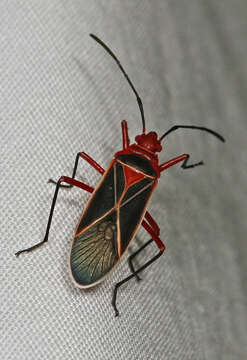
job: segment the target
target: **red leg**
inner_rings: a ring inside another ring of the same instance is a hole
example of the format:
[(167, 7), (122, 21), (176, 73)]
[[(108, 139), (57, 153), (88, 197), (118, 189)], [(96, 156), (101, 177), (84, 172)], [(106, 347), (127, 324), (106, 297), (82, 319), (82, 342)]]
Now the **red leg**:
[(91, 193), (94, 191), (94, 188), (90, 186), (72, 178), (65, 176), (61, 176), (58, 182), (59, 186), (61, 182), (65, 182), (74, 186), (78, 187)]
[(158, 235), (160, 234), (160, 229), (156, 222), (153, 218), (148, 211), (146, 211), (145, 216), (145, 218), (151, 226), (155, 233)]
[(187, 154), (183, 154), (164, 163), (159, 166), (160, 173), (161, 172), (165, 170), (165, 169), (169, 168), (169, 167), (174, 165), (181, 161), (183, 161), (182, 165), (180, 166), (184, 169), (186, 169), (193, 168), (200, 165), (204, 165), (203, 161), (202, 161), (192, 164), (187, 165), (187, 163), (190, 157), (191, 156)]
[(163, 253), (165, 249), (165, 246), (159, 237), (154, 231), (150, 225), (144, 220), (142, 221), (142, 225), (147, 232), (151, 235), (152, 239), (153, 239), (160, 250), (161, 253)]
[[(76, 174), (78, 163), (79, 157), (83, 158), (85, 160), (101, 174), (103, 175), (104, 173), (104, 169), (94, 160), (87, 154), (84, 152), (79, 152), (76, 157), (73, 171), (72, 175), (72, 179), (74, 179)], [(74, 185), (71, 184), (69, 185), (62, 185), (59, 187), (66, 188), (70, 188)], [(52, 179), (49, 179), (48, 182), (49, 183), (57, 184), (57, 182)]]
[(84, 152), (80, 152), (82, 153), (78, 153), (80, 157), (81, 157), (85, 160), (101, 174), (103, 175), (105, 171), (98, 163), (87, 154)]
[(124, 119), (121, 123), (122, 129), (122, 135), (123, 145), (123, 149), (125, 149), (129, 146), (129, 142), (128, 131), (127, 123)]
[(188, 154), (183, 154), (166, 162), (160, 165), (159, 168), (160, 172), (161, 172), (170, 167), (178, 163), (179, 162), (186, 160), (186, 159), (190, 157), (189, 156)]
[(49, 216), (45, 235), (44, 240), (40, 242), (29, 248), (22, 250), (18, 251), (15, 255), (18, 256), (22, 253), (31, 251), (38, 247), (39, 247), (43, 244), (48, 241), (49, 232), (56, 201), (59, 189), (61, 187), (61, 183), (64, 182), (70, 184), (70, 185), (78, 187), (91, 193), (94, 191), (94, 188), (87, 185), (72, 178), (66, 176), (62, 176), (57, 183), (52, 203)]

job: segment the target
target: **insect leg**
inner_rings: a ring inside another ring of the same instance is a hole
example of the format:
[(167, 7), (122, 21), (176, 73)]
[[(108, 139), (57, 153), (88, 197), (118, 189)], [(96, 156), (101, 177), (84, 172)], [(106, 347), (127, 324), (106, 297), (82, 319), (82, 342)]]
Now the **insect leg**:
[[(131, 272), (134, 273), (135, 271), (132, 260), (140, 252), (148, 245), (154, 240), (152, 238), (139, 249), (128, 258), (128, 262)], [(153, 218), (148, 211), (145, 214), (145, 218), (151, 226), (154, 231), (157, 234), (155, 235), (159, 235), (160, 232), (160, 228), (159, 227)], [(137, 273), (136, 277), (137, 281), (140, 281), (141, 279)]]
[[(148, 233), (152, 236), (152, 240), (154, 240), (159, 248), (160, 250), (158, 254), (156, 255), (142, 266), (138, 269), (132, 274), (115, 285), (113, 295), (112, 301), (112, 305), (115, 311), (115, 316), (118, 316), (119, 314), (116, 304), (117, 292), (119, 287), (125, 283), (130, 280), (150, 265), (160, 257), (163, 253), (165, 249), (165, 246), (161, 240), (156, 234), (150, 225), (144, 220), (143, 219), (142, 224), (142, 225)], [(149, 243), (151, 242), (149, 239)], [(147, 247), (148, 243), (146, 243)]]
[(72, 185), (72, 186), (76, 186), (91, 193), (95, 190), (91, 187), (87, 185), (72, 178), (65, 176), (61, 176), (56, 185), (56, 187), (52, 203), (49, 216), (45, 235), (44, 240), (28, 248), (19, 251), (14, 255), (18, 256), (22, 253), (31, 251), (39, 247), (43, 244), (48, 241), (49, 232), (51, 224), (53, 214), (57, 198), (58, 192), (62, 182), (65, 182)]
[(199, 165), (203, 165), (204, 164), (203, 161), (201, 161), (197, 163), (191, 165), (187, 165), (188, 160), (190, 156), (189, 154), (183, 154), (166, 162), (160, 165), (159, 168), (160, 172), (161, 172), (170, 167), (178, 163), (179, 162), (183, 161), (182, 165), (180, 166), (184, 169), (192, 168)]
[(127, 123), (124, 119), (121, 123), (122, 129), (122, 135), (123, 145), (123, 149), (125, 149), (129, 146), (129, 142), (128, 131)]
[[(84, 159), (85, 160), (101, 174), (103, 175), (105, 171), (98, 163), (87, 154), (85, 152), (81, 152), (76, 155), (76, 157), (74, 167), (72, 175), (72, 179), (74, 179), (76, 174), (79, 158), (80, 157)], [(71, 185), (60, 185), (60, 187), (65, 188), (70, 188), (74, 185), (69, 184)], [(49, 183), (57, 184), (57, 182), (52, 179), (49, 179), (48, 182)]]
[(146, 211), (145, 216), (145, 218), (151, 226), (157, 235), (161, 234), (160, 233), (160, 229), (158, 225), (151, 215), (148, 211)]
[(150, 240), (138, 249), (135, 253), (131, 254), (129, 258), (128, 257), (128, 262), (130, 269), (132, 273), (135, 274), (135, 275), (138, 282), (139, 281), (143, 279), (137, 274), (134, 273), (136, 272), (135, 271), (132, 260), (147, 246), (153, 241), (152, 237)]
[(181, 166), (184, 170), (185, 169), (193, 168), (200, 165), (204, 165), (204, 162), (202, 161), (189, 165), (187, 165), (188, 159), (189, 161), (189, 155), (184, 161)]

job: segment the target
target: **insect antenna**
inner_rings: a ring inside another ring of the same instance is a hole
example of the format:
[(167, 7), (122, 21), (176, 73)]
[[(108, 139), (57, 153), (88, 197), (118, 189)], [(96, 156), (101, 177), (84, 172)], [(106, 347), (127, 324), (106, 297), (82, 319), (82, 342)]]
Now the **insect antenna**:
[(143, 105), (142, 101), (137, 92), (133, 84), (122, 66), (120, 62), (116, 56), (104, 42), (95, 35), (94, 34), (90, 34), (90, 36), (104, 48), (112, 57), (116, 62), (120, 69), (124, 75), (129, 84), (136, 96), (137, 101), (141, 114), (143, 131), (143, 135), (145, 132), (145, 121)]
[(182, 125), (175, 125), (161, 136), (159, 140), (161, 142), (167, 135), (176, 130), (180, 128), (196, 129), (199, 130), (205, 131), (213, 135), (223, 142), (225, 142), (225, 140), (221, 135), (214, 131), (210, 129), (203, 127), (196, 126)]

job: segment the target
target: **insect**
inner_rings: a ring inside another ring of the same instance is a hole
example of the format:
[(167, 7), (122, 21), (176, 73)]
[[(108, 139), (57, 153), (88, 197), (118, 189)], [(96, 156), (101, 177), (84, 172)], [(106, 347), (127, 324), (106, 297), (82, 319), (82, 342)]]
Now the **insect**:
[[(141, 225), (151, 237), (148, 241), (129, 257), (128, 262), (131, 271), (130, 275), (115, 285), (113, 293), (112, 303), (116, 316), (120, 315), (116, 306), (117, 292), (120, 286), (135, 277), (139, 281), (139, 273), (149, 266), (163, 254), (165, 247), (159, 236), (160, 228), (147, 210), (148, 203), (158, 183), (161, 173), (177, 163), (181, 163), (182, 169), (190, 169), (203, 164), (203, 161), (191, 164), (188, 163), (190, 154), (183, 154), (163, 163), (159, 164), (157, 153), (162, 150), (162, 141), (172, 132), (181, 128), (186, 129), (194, 129), (204, 131), (213, 135), (223, 142), (225, 141), (221, 135), (214, 131), (204, 127), (189, 125), (175, 125), (158, 138), (157, 133), (153, 131), (146, 133), (144, 111), (142, 101), (130, 79), (116, 56), (104, 42), (94, 35), (89, 35), (108, 52), (118, 65), (136, 97), (141, 115), (142, 125), (142, 134), (135, 137), (135, 143), (131, 144), (129, 140), (127, 122), (122, 120), (122, 139), (123, 149), (117, 152), (106, 170), (105, 170), (85, 152), (79, 152), (76, 157), (72, 177), (63, 176), (56, 182), (50, 178), (49, 182), (56, 184), (56, 187), (51, 207), (44, 239), (35, 245), (17, 252), (16, 257), (22, 253), (31, 251), (48, 241), (49, 232), (59, 189), (66, 188), (78, 187), (92, 194), (79, 220), (72, 243), (70, 255), (70, 271), (74, 284), (80, 288), (88, 288), (96, 285), (106, 278), (118, 263), (130, 244)], [(85, 159), (102, 177), (95, 189), (88, 185), (75, 179), (79, 158)], [(137, 269), (133, 266), (133, 258), (154, 241), (159, 249), (157, 254)]]

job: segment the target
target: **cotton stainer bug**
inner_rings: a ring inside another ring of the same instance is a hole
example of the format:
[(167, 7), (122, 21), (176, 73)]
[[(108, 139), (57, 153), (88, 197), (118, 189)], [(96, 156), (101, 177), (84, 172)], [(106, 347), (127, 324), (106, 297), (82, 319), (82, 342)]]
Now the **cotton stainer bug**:
[[(102, 281), (119, 262), (141, 225), (152, 238), (130, 256), (128, 260), (132, 274), (115, 285), (112, 302), (117, 317), (119, 313), (116, 306), (117, 289), (122, 285), (134, 277), (140, 281), (139, 274), (161, 256), (166, 248), (159, 236), (160, 228), (147, 210), (147, 206), (157, 184), (161, 173), (170, 167), (180, 162), (183, 170), (203, 165), (202, 161), (192, 164), (188, 164), (190, 155), (183, 154), (161, 164), (158, 163), (158, 157), (156, 153), (162, 150), (161, 143), (168, 134), (180, 128), (201, 130), (210, 133), (223, 142), (225, 141), (221, 135), (214, 131), (205, 127), (185, 125), (175, 125), (159, 138), (156, 132), (146, 133), (144, 112), (142, 102), (133, 84), (114, 53), (108, 48), (104, 42), (94, 35), (90, 34), (113, 58), (122, 72), (136, 96), (142, 119), (142, 134), (135, 137), (136, 143), (130, 145), (128, 134), (127, 121), (122, 121), (122, 133), (123, 149), (115, 154), (106, 171), (94, 160), (90, 156), (83, 152), (78, 153), (76, 157), (72, 177), (63, 176), (56, 182), (50, 178), (49, 182), (55, 183), (56, 187), (50, 211), (44, 240), (29, 248), (17, 252), (16, 256), (23, 252), (29, 252), (47, 242), (54, 209), (59, 189), (63, 187), (69, 188), (76, 186), (92, 194), (82, 214), (76, 229), (70, 253), (70, 270), (73, 281), (78, 288), (88, 288), (96, 285)], [(102, 177), (95, 189), (88, 185), (75, 179), (78, 163), (80, 157), (89, 163)], [(134, 257), (154, 240), (159, 249), (158, 253), (138, 269), (134, 269), (132, 261)], [(69, 185), (61, 185), (65, 182)]]

